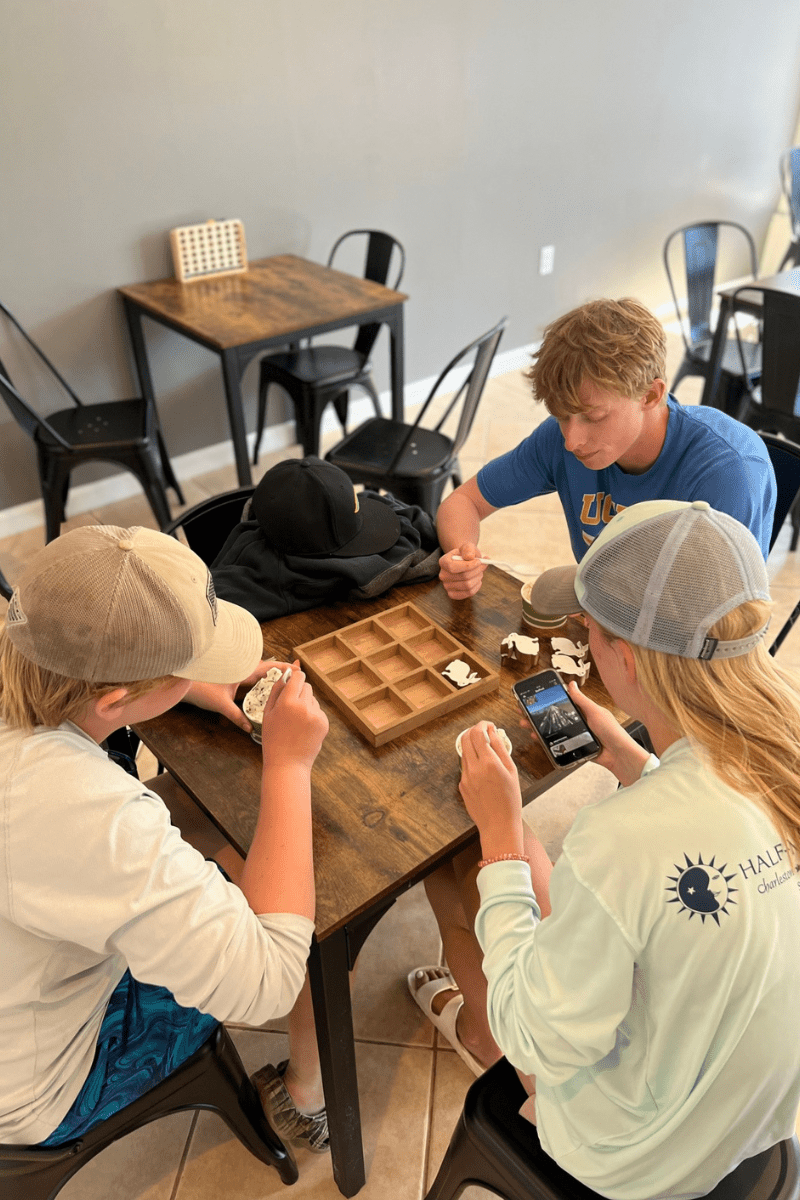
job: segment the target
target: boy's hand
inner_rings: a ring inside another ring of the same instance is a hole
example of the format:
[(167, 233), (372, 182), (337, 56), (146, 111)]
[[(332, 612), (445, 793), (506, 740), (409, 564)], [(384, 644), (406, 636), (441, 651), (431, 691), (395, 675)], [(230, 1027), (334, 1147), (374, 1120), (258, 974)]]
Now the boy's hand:
[(252, 674), (240, 683), (224, 684), (192, 683), (184, 699), (197, 707), (211, 711), (218, 712), (247, 733), (251, 731), (252, 727), (250, 722), (239, 705), (235, 701), (235, 695), (240, 686), (251, 687), (273, 667), (285, 669), (291, 664), (268, 660), (261, 660)]
[(492, 724), (481, 721), (462, 736), (462, 775), (459, 789), (468, 812), (479, 829), (484, 856), (521, 852), (522, 844), (521, 795), (516, 767)]
[(592, 701), (582, 693), (574, 680), (567, 687), (569, 696), (581, 713), (592, 732), (603, 747), (601, 755), (594, 761), (611, 771), (624, 787), (639, 779), (644, 765), (650, 754), (626, 732), (610, 711)]
[(482, 561), (477, 545), (470, 543), (466, 543), (444, 554), (439, 562), (440, 570), (439, 577), (450, 599), (464, 599), (475, 595), (480, 589), (486, 566)]
[(279, 679), (273, 687), (264, 710), (262, 729), (262, 745), (264, 768), (279, 768), (290, 763), (304, 765), (310, 770), (329, 728), (328, 719), (320, 707), (297, 661), (292, 667), (292, 676), (285, 685)]

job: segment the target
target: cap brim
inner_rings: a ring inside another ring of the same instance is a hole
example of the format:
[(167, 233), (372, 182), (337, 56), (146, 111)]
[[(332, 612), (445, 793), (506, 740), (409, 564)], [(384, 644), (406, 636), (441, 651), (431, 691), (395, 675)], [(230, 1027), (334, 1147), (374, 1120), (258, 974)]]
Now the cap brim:
[(546, 617), (563, 616), (581, 611), (581, 605), (576, 596), (575, 585), (577, 566), (572, 565), (550, 569), (543, 573), (531, 586), (529, 602), (531, 610)]
[(260, 625), (254, 616), (238, 605), (217, 598), (217, 618), (214, 641), (205, 653), (191, 661), (186, 667), (172, 672), (176, 677), (193, 681), (216, 684), (238, 683), (247, 678), (255, 669), (263, 654), (263, 639)]
[(358, 534), (350, 542), (331, 553), (331, 557), (355, 557), (381, 553), (393, 547), (400, 537), (401, 525), (397, 514), (391, 506), (379, 500), (364, 496), (362, 492), (359, 496), (359, 510), (362, 520), (362, 526)]

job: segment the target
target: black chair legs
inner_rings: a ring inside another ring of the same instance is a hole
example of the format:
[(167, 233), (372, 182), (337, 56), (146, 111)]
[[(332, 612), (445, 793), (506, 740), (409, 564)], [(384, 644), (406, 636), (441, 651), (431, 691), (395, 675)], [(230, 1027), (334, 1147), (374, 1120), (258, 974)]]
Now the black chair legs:
[(285, 1184), (295, 1183), (299, 1175), (293, 1157), (272, 1129), (264, 1115), (256, 1090), (248, 1077), (231, 1039), (223, 1027), (219, 1026), (203, 1046), (171, 1075), (144, 1095), (78, 1139), (58, 1147), (0, 1145), (0, 1193), (4, 1200), (53, 1200), (68, 1181), (83, 1166), (113, 1142), (154, 1119), (188, 1109), (207, 1109), (219, 1115), (245, 1147), (261, 1161), (274, 1168)]

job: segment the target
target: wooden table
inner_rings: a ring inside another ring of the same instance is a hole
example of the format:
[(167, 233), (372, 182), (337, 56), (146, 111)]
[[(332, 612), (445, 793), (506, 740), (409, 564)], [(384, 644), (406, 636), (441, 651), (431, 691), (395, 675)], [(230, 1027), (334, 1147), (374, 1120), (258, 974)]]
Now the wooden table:
[(142, 395), (153, 403), (155, 398), (142, 321), (144, 315), (220, 355), (239, 486), (252, 483), (247, 447), (241, 389), (242, 376), (250, 361), (258, 354), (307, 337), (350, 326), (385, 322), (390, 334), (392, 418), (403, 420), (403, 303), (408, 296), (376, 283), (340, 272), (289, 253), (253, 261), (245, 273), (182, 283), (173, 278), (118, 288), (123, 300)]
[(749, 301), (745, 292), (734, 305), (734, 296), (740, 289), (750, 287), (758, 289), (796, 294), (800, 293), (800, 267), (756, 280), (749, 285), (743, 284), (721, 289), (718, 293), (720, 300), (720, 306), (709, 358), (709, 371), (706, 378), (700, 404), (727, 409), (720, 391), (722, 361), (729, 323), (736, 310), (758, 315), (762, 309), (756, 292)]
[[(336, 708), (321, 698), (331, 726), (314, 768), (312, 782), (316, 892), (316, 930), (309, 965), (330, 1134), (334, 1178), (345, 1196), (353, 1196), (365, 1182), (348, 972), (368, 934), (397, 897), (478, 837), (458, 792), (460, 771), (454, 745), (458, 732), (482, 718), (491, 719), (509, 733), (526, 799), (544, 791), (568, 772), (553, 770), (544, 753), (519, 726), (520, 712), (510, 690), (513, 682), (534, 672), (514, 665), (500, 668), (501, 688), (375, 749), (347, 724)], [(137, 727), (137, 733), (241, 853), (247, 854), (255, 828), (259, 798), (261, 755), (253, 741), (217, 715), (181, 705), (165, 715)], [(520, 583), (496, 568), (488, 567), (480, 593), (470, 601), (451, 601), (438, 581), (394, 589), (376, 601), (337, 604), (278, 619), (264, 625), (265, 649), (280, 660), (292, 660), (294, 646), (409, 600), (490, 665), (499, 668), (500, 643), (509, 632), (522, 629)], [(593, 670), (586, 687), (587, 694), (608, 705), (608, 696)], [(561, 633), (585, 639), (586, 628), (572, 619)], [(543, 641), (538, 670), (549, 665), (549, 641)]]

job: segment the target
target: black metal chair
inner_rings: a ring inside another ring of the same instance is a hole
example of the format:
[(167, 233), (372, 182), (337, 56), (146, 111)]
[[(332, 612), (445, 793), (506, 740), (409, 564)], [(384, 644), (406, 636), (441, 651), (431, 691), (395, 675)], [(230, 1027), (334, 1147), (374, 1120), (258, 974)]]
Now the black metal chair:
[(792, 147), (782, 154), (779, 163), (779, 168), (782, 190), (786, 200), (791, 225), (791, 242), (777, 270), (782, 271), (800, 266), (800, 147)]
[(12, 593), (12, 589), (1, 569), (0, 572), (0, 595), (7, 600), (10, 601)]
[[(448, 479), (452, 478), (455, 487), (461, 483), (458, 455), (470, 431), (497, 347), (505, 327), (505, 317), (497, 325), (463, 349), (445, 368), (436, 381), (413, 424), (376, 416), (364, 423), (328, 452), (326, 459), (345, 471), (354, 483), (362, 483), (375, 489), (384, 489), (406, 503), (419, 505), (434, 516)], [(470, 356), (474, 356), (471, 365), (434, 429), (423, 428), (421, 422), (451, 371), (466, 368)], [(460, 401), (461, 408), (455, 433), (452, 438), (440, 431)]]
[[(800, 295), (746, 285), (735, 293), (733, 299), (735, 304), (740, 293), (761, 298), (761, 315), (758, 325), (758, 347), (762, 365), (759, 382), (747, 381), (737, 415), (738, 419), (760, 432), (779, 433), (800, 445), (800, 401), (797, 394), (800, 389)], [(736, 339), (741, 364), (748, 360), (753, 343), (744, 342), (737, 326)]]
[(4, 305), (0, 303), (0, 311), (72, 401), (73, 407), (50, 414), (47, 418), (40, 416), (15, 388), (5, 367), (0, 360), (0, 394), (18, 425), (33, 439), (37, 451), (39, 476), (45, 512), (46, 538), (48, 542), (58, 535), (63, 521), (71, 471), (81, 463), (98, 460), (120, 463), (139, 479), (159, 525), (162, 529), (171, 519), (166, 493), (167, 486), (173, 488), (180, 503), (185, 501), (168, 457), (154, 406), (141, 398), (85, 405), (38, 346)]
[[(541, 1148), (535, 1126), (518, 1115), (526, 1094), (513, 1067), (503, 1058), (473, 1083), (467, 1094), (464, 1107), (441, 1167), (424, 1200), (456, 1200), (469, 1184), (487, 1187), (506, 1200), (600, 1200), (599, 1194), (585, 1186), (558, 1166)], [(800, 1148), (796, 1137), (780, 1143), (741, 1164), (709, 1193), (707, 1200), (800, 1200)], [(646, 1180), (642, 1188), (646, 1196)]]
[[(371, 396), (376, 415), (381, 415), (379, 399), (371, 375), (370, 357), (380, 329), (380, 323), (360, 326), (353, 348), (334, 345), (318, 345), (292, 346), (289, 350), (267, 355), (261, 360), (258, 395), (258, 412), (253, 463), (257, 464), (265, 420), (269, 384), (278, 384), (288, 392), (294, 404), (297, 441), (302, 444), (304, 456), (319, 454), (319, 431), (324, 408), (332, 402), (345, 433), (350, 389), (359, 386)], [(353, 230), (342, 235), (333, 246), (326, 265), (332, 266), (337, 252), (346, 240), (356, 237), (366, 237), (364, 278), (396, 289), (401, 281), (405, 265), (405, 252), (400, 242), (384, 232), (372, 230)], [(387, 283), (393, 256), (398, 263), (393, 282)]]
[[(790, 550), (796, 549), (800, 532), (800, 446), (775, 435), (761, 432), (760, 435), (766, 446), (775, 472), (777, 485), (777, 498), (770, 545), (772, 549), (787, 517), (791, 516), (793, 529)], [(791, 612), (770, 647), (770, 654), (775, 655), (800, 616), (800, 600)]]
[[(663, 260), (684, 344), (684, 356), (671, 386), (673, 393), (684, 377), (701, 376), (706, 379), (711, 371), (709, 361), (712, 342), (711, 316), (721, 229), (725, 231), (726, 243), (741, 238), (741, 253), (747, 252), (747, 260), (751, 276), (755, 279), (757, 268), (756, 249), (750, 233), (736, 222), (713, 221), (687, 225), (672, 232), (664, 243)], [(757, 377), (760, 368), (757, 347), (753, 346), (743, 368), (734, 338), (726, 338), (722, 361), (722, 384), (723, 406), (729, 411), (729, 406), (741, 393), (743, 380)], [(688, 315), (683, 316), (674, 280), (677, 273), (679, 243), (683, 250), (682, 281), (685, 277)], [(753, 312), (753, 305), (742, 304), (743, 311)]]
[(800, 530), (800, 446), (774, 434), (760, 432), (760, 436), (766, 447), (775, 473), (777, 486), (777, 496), (770, 542), (771, 551), (787, 517), (791, 517), (793, 530), (790, 548), (792, 552), (797, 548)]
[(113, 1115), (80, 1138), (56, 1147), (0, 1145), (0, 1192), (4, 1200), (53, 1200), (72, 1176), (91, 1159), (113, 1142), (155, 1119), (187, 1109), (206, 1109), (217, 1113), (246, 1148), (262, 1162), (274, 1168), (283, 1182), (289, 1185), (297, 1181), (298, 1172), (293, 1156), (274, 1131), (265, 1117), (256, 1089), (250, 1080), (228, 1033), (221, 1025), (202, 1047), (166, 1079), (128, 1106)]
[(254, 491), (253, 485), (217, 495), (200, 502), (173, 520), (162, 531), (175, 537), (178, 530), (182, 531), (190, 548), (208, 565), (213, 562), (231, 531), (239, 521), (245, 504)]

